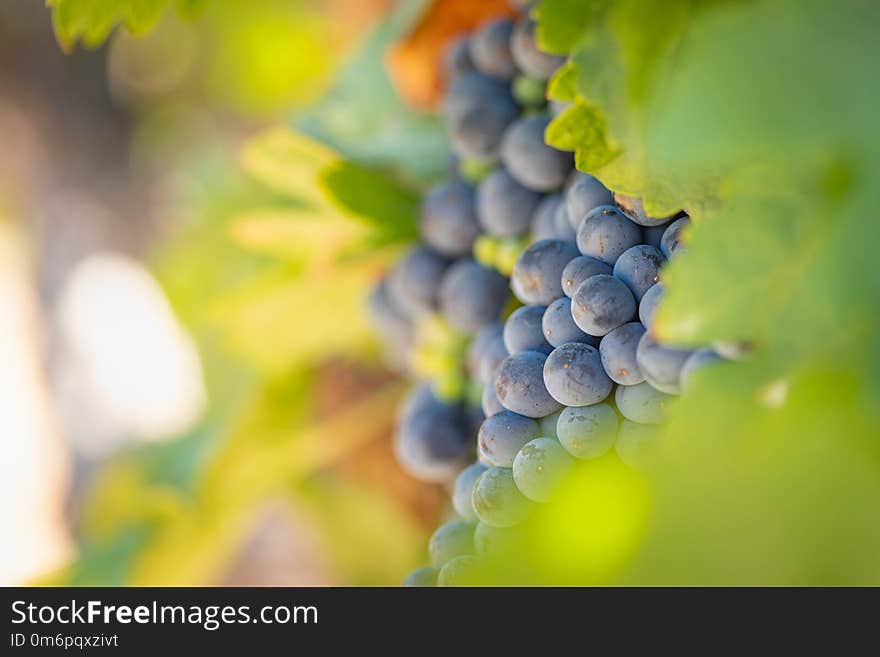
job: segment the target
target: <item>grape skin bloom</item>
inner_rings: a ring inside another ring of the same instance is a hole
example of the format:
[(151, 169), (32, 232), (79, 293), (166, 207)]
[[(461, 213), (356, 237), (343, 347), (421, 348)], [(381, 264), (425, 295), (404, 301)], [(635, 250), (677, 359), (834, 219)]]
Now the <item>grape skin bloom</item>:
[(559, 410), (560, 405), (550, 394), (545, 386), (543, 372), (547, 356), (542, 353), (533, 351), (524, 351), (510, 356), (501, 364), (495, 384), (498, 399), (506, 409), (531, 418), (540, 418), (551, 414)]
[(480, 521), (493, 527), (510, 527), (519, 523), (528, 515), (531, 505), (529, 501), (518, 489), (515, 482), (510, 468), (493, 467), (484, 472), (477, 481), (473, 495), (473, 506)]
[(613, 276), (597, 275), (588, 279), (578, 289), (572, 299), (572, 315), (574, 321), (580, 329), (591, 335), (601, 337), (633, 319), (637, 311), (636, 301), (628, 287), (621, 281)]
[(618, 428), (618, 417), (611, 406), (604, 402), (585, 407), (567, 407), (559, 414), (556, 432), (560, 444), (573, 456), (580, 459), (592, 459), (603, 455), (615, 444)]
[(531, 245), (524, 250), (515, 263), (511, 278), (511, 287), (515, 295), (524, 303), (532, 305), (546, 306), (563, 296), (562, 285), (562, 273), (568, 263), (579, 255), (578, 250), (571, 243), (560, 240), (542, 240)]
[(557, 401), (566, 406), (586, 406), (600, 402), (607, 398), (613, 388), (613, 383), (603, 368), (599, 352), (595, 347), (581, 343), (568, 343), (557, 348), (547, 358), (544, 368), (544, 382), (551, 396)]
[(546, 308), (542, 306), (527, 305), (519, 308), (511, 314), (505, 323), (503, 337), (506, 349), (511, 355), (523, 351), (538, 351), (549, 355), (553, 348), (545, 337), (542, 323)]
[(613, 206), (601, 206), (588, 213), (581, 222), (577, 230), (577, 245), (582, 255), (591, 256), (613, 266), (622, 253), (632, 247), (642, 243), (641, 228), (626, 217), (623, 213)]
[(604, 336), (599, 345), (599, 349), (603, 367), (611, 379), (616, 383), (622, 385), (635, 385), (641, 383), (645, 378), (638, 365), (636, 355), (639, 342), (646, 329), (638, 322), (630, 322), (615, 329)]
[(615, 402), (619, 411), (626, 419), (639, 424), (660, 424), (665, 416), (665, 408), (670, 395), (657, 390), (647, 382), (631, 386), (618, 386), (615, 392)]
[(540, 435), (540, 426), (535, 420), (510, 411), (505, 410), (484, 420), (479, 430), (477, 445), (480, 462), (487, 466), (506, 467), (511, 467), (516, 454), (523, 445)]
[(558, 484), (571, 469), (574, 463), (571, 457), (555, 439), (542, 437), (529, 442), (519, 451), (514, 461), (512, 470), (514, 480), (521, 493), (530, 500), (537, 502), (548, 502)]

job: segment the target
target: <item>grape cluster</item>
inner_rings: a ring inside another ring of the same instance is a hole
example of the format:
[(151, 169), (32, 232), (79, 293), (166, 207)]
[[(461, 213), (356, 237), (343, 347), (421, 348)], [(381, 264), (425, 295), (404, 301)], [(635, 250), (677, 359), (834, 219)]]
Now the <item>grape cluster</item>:
[(557, 482), (581, 459), (594, 459), (614, 450), (624, 463), (636, 467), (642, 447), (652, 440), (651, 426), (662, 422), (667, 399), (681, 392), (693, 371), (721, 357), (713, 350), (692, 351), (659, 344), (652, 330), (655, 310), (663, 295), (662, 268), (683, 247), (681, 237), (690, 220), (684, 212), (668, 217), (649, 217), (639, 199), (613, 193), (594, 177), (574, 170), (572, 156), (546, 145), (544, 135), (553, 111), (544, 98), (544, 85), (563, 61), (536, 48), (534, 23), (527, 15), (517, 21), (497, 18), (452, 46), (445, 64), (450, 80), (441, 112), (456, 158), (453, 177), (426, 194), (421, 215), (422, 244), (414, 247), (376, 288), (370, 301), (375, 320), (397, 362), (423, 381), (402, 405), (395, 442), (398, 460), (409, 473), (428, 482), (452, 482), (452, 504), (459, 518), (440, 527), (429, 541), (430, 565), (410, 573), (406, 586), (451, 585), (471, 582), (482, 558), (491, 557), (534, 504), (548, 501)]

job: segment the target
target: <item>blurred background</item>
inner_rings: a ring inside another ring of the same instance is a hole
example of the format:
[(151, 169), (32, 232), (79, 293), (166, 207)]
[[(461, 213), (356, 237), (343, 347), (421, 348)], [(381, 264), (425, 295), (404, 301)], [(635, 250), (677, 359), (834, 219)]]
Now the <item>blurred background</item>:
[[(0, 549), (0, 583), (309, 585), (316, 584), (394, 584), (423, 559), (425, 540), (443, 512), (444, 491), (416, 484), (397, 469), (388, 440), (403, 384), (382, 367), (362, 307), (370, 286), (414, 229), (418, 192), (446, 168), (447, 152), (430, 108), (439, 90), (436, 61), (445, 38), (505, 3), (463, 9), (452, 2), (262, 0), (257, 3), (214, 0), (191, 18), (170, 10), (144, 35), (77, 33), (33, 0), (7, 0), (0, 7), (0, 131), (7, 139), (0, 153), (0, 450), (1, 522), (8, 539)], [(425, 35), (425, 16), (441, 12)]]
[[(448, 515), (448, 490), (414, 482), (395, 465), (390, 442), (396, 406), (410, 385), (388, 369), (367, 317), (366, 297), (377, 280), (415, 237), (420, 195), (448, 172), (450, 157), (434, 110), (443, 86), (438, 63), (450, 38), (512, 8), (508, 0), (151, 0), (134, 5), (73, 0), (4, 0), (0, 5), (0, 438), (0, 584), (145, 585), (396, 585), (426, 558), (426, 538)], [(695, 219), (687, 254), (663, 273), (670, 292), (659, 312), (664, 340), (688, 346), (746, 341), (750, 357), (711, 372), (671, 406), (655, 468), (634, 474), (612, 458), (591, 463), (531, 520), (520, 547), (529, 584), (863, 584), (880, 582), (880, 404), (876, 256), (880, 149), (874, 69), (880, 10), (859, 0), (831, 6), (817, 0), (735, 0), (724, 3), (544, 0), (537, 9), (548, 45), (572, 56), (550, 95), (571, 104), (546, 134), (551, 144), (575, 152), (578, 164), (617, 191), (640, 196), (658, 217), (685, 206)], [(499, 583), (518, 581), (502, 559)]]

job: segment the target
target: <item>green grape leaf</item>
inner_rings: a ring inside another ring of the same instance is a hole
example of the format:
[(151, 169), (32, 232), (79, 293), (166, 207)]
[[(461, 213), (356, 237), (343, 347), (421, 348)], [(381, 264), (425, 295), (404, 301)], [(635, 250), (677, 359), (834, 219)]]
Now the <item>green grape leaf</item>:
[(602, 115), (592, 106), (585, 102), (578, 100), (559, 115), (549, 126), (546, 133), (546, 142), (559, 150), (574, 151), (576, 155), (576, 165), (579, 170), (596, 171), (619, 155), (619, 149), (609, 143)]
[[(117, 26), (121, 25), (132, 34), (143, 34), (155, 26), (172, 0), (47, 0), (52, 10), (53, 25), (59, 44), (66, 50), (71, 50), (80, 40), (86, 48), (98, 48)], [(181, 15), (193, 17), (201, 10), (207, 0), (176, 0), (175, 3)]]
[(607, 0), (542, 0), (532, 12), (538, 22), (537, 38), (540, 47), (548, 52), (555, 54), (569, 54), (579, 42), (591, 32), (591, 28), (597, 24), (611, 3)]
[[(605, 571), (582, 571), (582, 583), (667, 584), (863, 584), (880, 582), (880, 537), (877, 506), (880, 501), (880, 377), (879, 316), (880, 280), (875, 272), (880, 233), (873, 216), (880, 179), (880, 133), (874, 116), (880, 97), (871, 80), (880, 51), (875, 35), (880, 25), (880, 7), (856, 1), (830, 6), (818, 1), (622, 1), (599, 17), (584, 8), (593, 21), (578, 39), (566, 33), (557, 14), (571, 5), (563, 0), (544, 0), (537, 15), (547, 17), (546, 32), (573, 46), (568, 66), (559, 75), (559, 94), (575, 101), (547, 130), (550, 143), (576, 151), (578, 167), (595, 174), (613, 190), (642, 197), (648, 212), (659, 217), (686, 207), (694, 222), (684, 233), (685, 248), (661, 274), (667, 290), (654, 329), (662, 340), (694, 347), (739, 340), (751, 347), (744, 361), (718, 364), (697, 373), (683, 396), (670, 401), (668, 420), (657, 435), (656, 452), (644, 475), (652, 506), (645, 534), (615, 547), (633, 556)], [(565, 538), (589, 541), (572, 517), (587, 501), (575, 494), (536, 515), (546, 540), (530, 562), (532, 581), (558, 583), (560, 573), (547, 564), (571, 562), (560, 550)], [(590, 160), (597, 143), (612, 145), (616, 157)], [(607, 517), (592, 535), (604, 535), (620, 521)]]
[(577, 85), (577, 69), (570, 61), (566, 61), (556, 72), (548, 83), (547, 92), (547, 96), (552, 99), (564, 102), (574, 102), (578, 96)]

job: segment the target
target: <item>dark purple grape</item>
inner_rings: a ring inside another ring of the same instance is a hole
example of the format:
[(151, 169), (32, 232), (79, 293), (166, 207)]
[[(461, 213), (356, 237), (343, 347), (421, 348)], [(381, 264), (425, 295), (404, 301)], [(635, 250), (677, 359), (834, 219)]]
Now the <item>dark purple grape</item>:
[(573, 161), (571, 153), (559, 151), (546, 144), (544, 134), (551, 119), (545, 115), (534, 115), (521, 118), (511, 124), (504, 136), (501, 147), (501, 159), (507, 169), (514, 178), (524, 186), (539, 192), (548, 192), (557, 190), (563, 185), (573, 166)]
[(613, 389), (613, 384), (603, 368), (599, 352), (595, 347), (581, 343), (567, 343), (557, 348), (547, 357), (543, 372), (545, 385), (551, 396), (557, 401), (566, 406), (586, 406), (598, 403), (606, 399)]
[(612, 206), (601, 206), (589, 212), (580, 224), (577, 234), (577, 244), (581, 254), (594, 257), (612, 266), (621, 254), (628, 249), (641, 243), (642, 237), (640, 228), (626, 217), (621, 211)]
[(480, 232), (476, 210), (476, 195), (474, 189), (462, 180), (452, 180), (435, 187), (426, 196), (421, 209), (421, 232), (425, 241), (440, 253), (452, 257), (462, 256), (470, 253), (473, 244)]
[(512, 313), (505, 322), (503, 335), (505, 347), (510, 355), (524, 351), (539, 351), (549, 355), (553, 348), (546, 340), (542, 326), (542, 320), (546, 308), (542, 306), (522, 306)]
[(633, 295), (624, 283), (612, 276), (599, 274), (588, 279), (578, 289), (572, 299), (572, 315), (576, 325), (588, 334), (601, 337), (618, 327), (630, 321), (635, 317), (637, 308)]
[(500, 402), (506, 409), (527, 417), (540, 418), (551, 414), (559, 410), (560, 406), (551, 396), (547, 390), (544, 382), (543, 371), (546, 355), (540, 352), (526, 351), (509, 356), (501, 365), (495, 382), (496, 392)]
[(649, 330), (651, 331), (657, 307), (663, 296), (665, 287), (661, 283), (657, 283), (646, 291), (640, 302), (638, 312), (641, 323)]
[(560, 240), (542, 240), (531, 245), (520, 255), (514, 267), (511, 277), (511, 287), (516, 295), (523, 303), (546, 306), (563, 295), (562, 288), (562, 272), (567, 264), (579, 254), (574, 244)]
[(540, 428), (538, 423), (533, 419), (505, 410), (486, 419), (480, 427), (477, 442), (477, 449), (480, 462), (488, 466), (511, 467), (515, 456), (522, 446), (540, 435)]
[(600, 181), (591, 175), (577, 171), (572, 174), (566, 188), (565, 197), (568, 214), (568, 219), (572, 228), (576, 231), (587, 214), (596, 208), (613, 204), (613, 194)]
[(661, 252), (652, 246), (643, 244), (629, 248), (620, 255), (613, 268), (613, 275), (624, 282), (633, 294), (638, 302), (648, 290), (659, 281), (661, 270), (666, 260)]
[(464, 259), (457, 262), (448, 269), (441, 283), (439, 294), (439, 309), (452, 326), (467, 333), (473, 333), (488, 324), (497, 321), (508, 297), (507, 280), (497, 272), (487, 268), (470, 259)]
[(690, 219), (686, 216), (671, 223), (664, 233), (661, 242), (660, 249), (667, 258), (671, 258), (683, 249), (682, 237), (682, 233), (690, 224)]
[(602, 363), (606, 372), (613, 381), (621, 385), (635, 385), (642, 382), (644, 378), (637, 363), (636, 354), (639, 341), (645, 332), (645, 328), (638, 322), (632, 322), (623, 325), (606, 334), (602, 339), (599, 348)]
[(436, 252), (424, 246), (417, 246), (409, 251), (390, 274), (389, 281), (389, 290), (401, 309), (409, 316), (415, 318), (435, 310), (441, 281), (450, 264), (449, 260)]
[(504, 169), (498, 169), (480, 183), (477, 192), (477, 214), (480, 224), (489, 234), (503, 237), (518, 236), (528, 231), (532, 221), (532, 217), (541, 200), (541, 195), (522, 186)]

